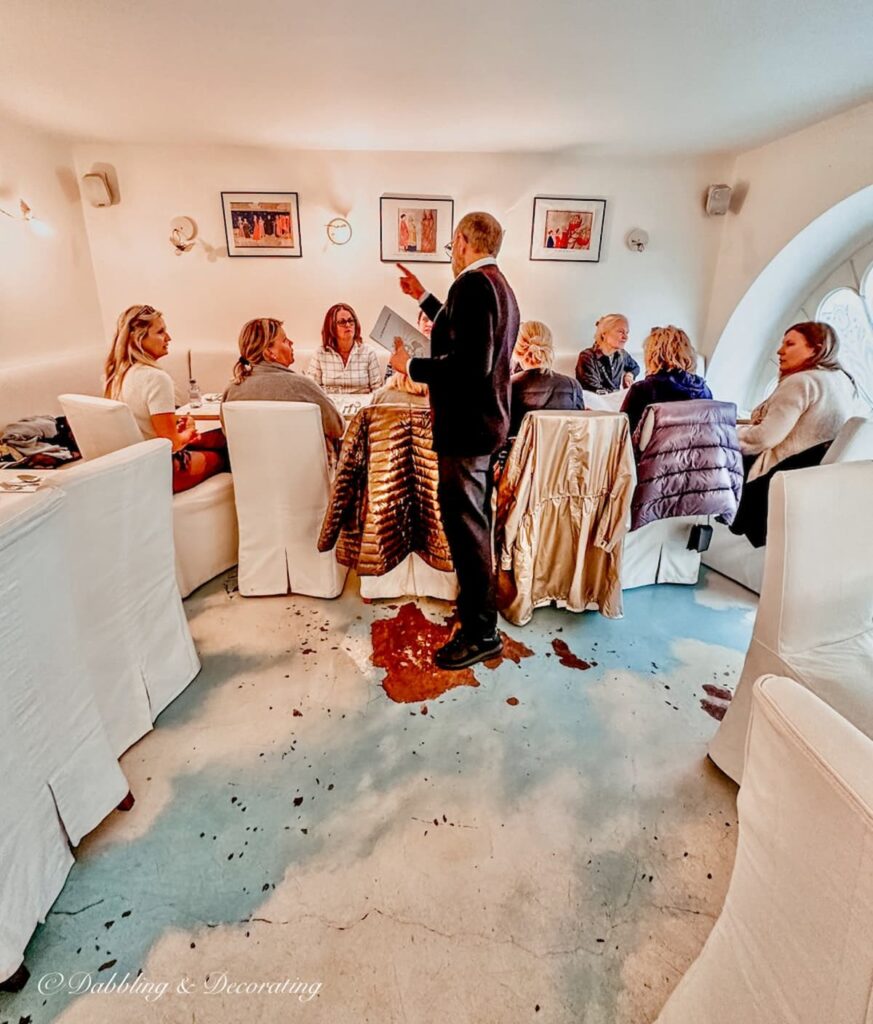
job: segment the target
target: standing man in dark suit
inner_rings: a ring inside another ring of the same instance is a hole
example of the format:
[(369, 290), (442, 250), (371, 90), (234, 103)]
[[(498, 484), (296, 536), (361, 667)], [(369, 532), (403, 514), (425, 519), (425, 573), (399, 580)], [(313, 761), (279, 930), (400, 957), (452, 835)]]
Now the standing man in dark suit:
[(444, 305), (426, 291), (417, 277), (400, 264), (402, 291), (415, 299), (433, 323), (430, 358), (412, 358), (399, 346), (390, 359), (395, 370), (429, 386), (435, 448), (439, 465), (439, 495), (443, 522), (459, 583), (458, 608), (460, 627), (449, 642), (434, 653), (436, 666), (456, 670), (499, 655), (503, 646), (497, 630), (497, 613), (491, 549), (492, 458), (508, 437), (510, 396), (510, 358), (519, 330), (519, 313), (515, 295), (495, 262), (504, 235), (499, 222), (488, 213), (468, 213), (455, 229), (451, 249), (454, 280)]

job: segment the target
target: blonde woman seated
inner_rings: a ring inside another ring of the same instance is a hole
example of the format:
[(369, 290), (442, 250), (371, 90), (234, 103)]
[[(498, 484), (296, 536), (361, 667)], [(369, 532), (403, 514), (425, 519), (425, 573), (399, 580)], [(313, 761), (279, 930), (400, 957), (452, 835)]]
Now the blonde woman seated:
[(766, 543), (769, 484), (775, 472), (818, 465), (843, 425), (854, 415), (869, 416), (870, 410), (859, 395), (853, 379), (843, 368), (839, 360), (839, 340), (832, 326), (821, 322), (801, 322), (787, 328), (778, 351), (779, 381), (773, 394), (753, 410), (750, 424), (738, 426), (738, 437), (744, 458), (746, 481), (737, 515), (730, 528), (732, 532), (746, 536), (754, 546), (759, 547)]
[(172, 486), (174, 494), (184, 491), (226, 468), (226, 450), (224, 434), (218, 429), (200, 436), (192, 417), (176, 417), (175, 394), (172, 377), (157, 366), (157, 361), (167, 354), (171, 339), (162, 314), (150, 305), (133, 305), (119, 316), (111, 350), (105, 365), (104, 397), (125, 403), (129, 407), (144, 439), (162, 437), (170, 440), (173, 448), (173, 469)]
[(294, 360), (293, 343), (287, 336), (281, 321), (271, 318), (259, 318), (246, 323), (240, 332), (239, 341), (240, 356), (234, 367), (234, 380), (224, 392), (223, 401), (249, 400), (306, 402), (316, 404), (320, 409), (324, 434), (331, 447), (336, 448), (343, 437), (344, 425), (341, 415), (323, 389), (308, 377), (297, 373), (290, 368)]
[(639, 365), (625, 350), (629, 335), (629, 324), (627, 318), (620, 314), (609, 314), (600, 318), (595, 325), (594, 345), (580, 352), (575, 369), (575, 376), (585, 390), (600, 394), (606, 394), (630, 387), (640, 371)]
[(512, 356), (513, 362), (522, 368), (511, 377), (510, 421), (509, 438), (517, 436), (522, 421), (526, 413), (539, 410), (584, 410), (583, 390), (578, 381), (553, 370), (554, 352), (552, 334), (548, 326), (542, 322), (530, 320), (521, 324)]
[(395, 372), (379, 390), (374, 395), (371, 405), (402, 405), (412, 407), (429, 407), (429, 391), (428, 386), (414, 381), (405, 374)]
[(621, 411), (626, 413), (630, 422), (631, 435), (635, 431), (648, 405), (658, 403), (698, 399), (712, 399), (712, 394), (704, 379), (692, 372), (697, 365), (697, 354), (687, 334), (682, 330), (672, 325), (652, 329), (643, 346), (646, 377), (630, 386), (622, 404)]
[(313, 356), (306, 371), (307, 375), (329, 393), (369, 393), (375, 391), (382, 383), (382, 374), (375, 352), (364, 346), (359, 321), (353, 309), (345, 304), (336, 304), (327, 311), (322, 328), (322, 346)]

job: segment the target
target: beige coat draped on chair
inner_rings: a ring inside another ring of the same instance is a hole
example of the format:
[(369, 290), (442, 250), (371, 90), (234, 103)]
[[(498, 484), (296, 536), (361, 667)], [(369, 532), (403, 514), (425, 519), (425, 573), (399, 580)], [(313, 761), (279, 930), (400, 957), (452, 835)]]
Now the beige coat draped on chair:
[(512, 449), (498, 488), (496, 550), (499, 561), (498, 600), (504, 617), (518, 626), (528, 622), (535, 608), (553, 601), (571, 610), (599, 609), (607, 617), (621, 617), (622, 609), (620, 570), (624, 538), (629, 524), (630, 503), (636, 480), (627, 416), (612, 413), (547, 411), (527, 414)]

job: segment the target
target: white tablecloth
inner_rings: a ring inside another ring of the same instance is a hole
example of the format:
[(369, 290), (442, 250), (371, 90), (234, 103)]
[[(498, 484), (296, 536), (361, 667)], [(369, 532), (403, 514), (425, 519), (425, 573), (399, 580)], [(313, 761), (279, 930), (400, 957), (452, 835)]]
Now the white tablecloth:
[(65, 552), (64, 495), (47, 489), (30, 494), (0, 494), (0, 770), (0, 945), (0, 980), (9, 977), (20, 965), (29, 936), (54, 902), (72, 863), (66, 836), (75, 845), (123, 799), (129, 788), (111, 747), (89, 683), (75, 622), (73, 588)]

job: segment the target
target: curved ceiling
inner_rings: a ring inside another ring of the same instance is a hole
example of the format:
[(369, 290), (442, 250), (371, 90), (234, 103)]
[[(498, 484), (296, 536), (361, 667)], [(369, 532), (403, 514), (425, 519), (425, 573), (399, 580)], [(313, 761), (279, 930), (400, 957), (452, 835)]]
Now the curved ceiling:
[(389, 0), (248, 0), (240, 5), (203, 0), (4, 0), (0, 8), (0, 106), (15, 119), (78, 139), (203, 144), (275, 145), (288, 148), (477, 151), (546, 151), (577, 147), (657, 153), (696, 152), (748, 148), (873, 97), (873, 21), (868, 0), (697, 0), (479, 0), (475, 3), (447, 0), (428, 7)]

